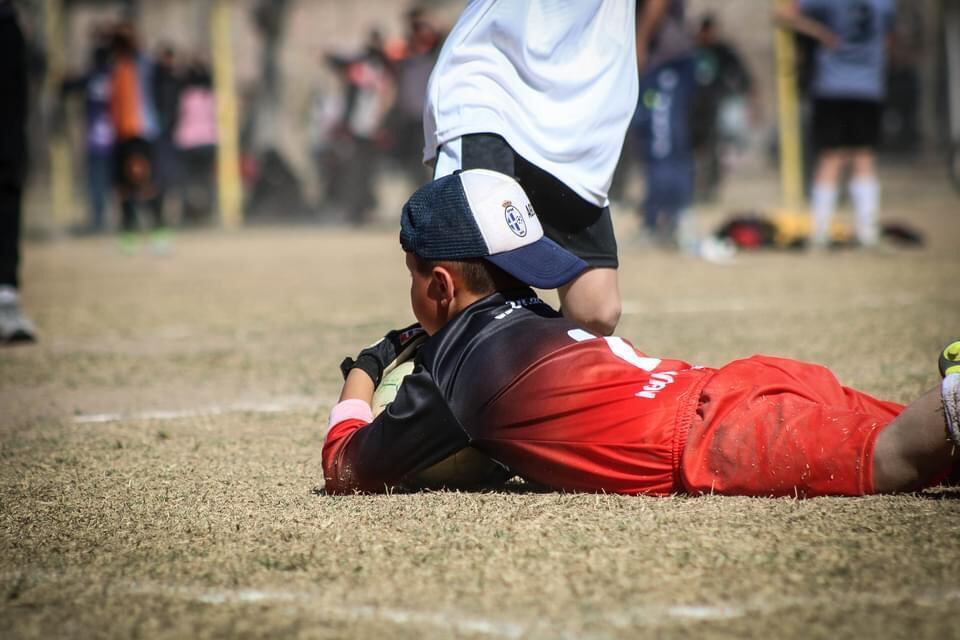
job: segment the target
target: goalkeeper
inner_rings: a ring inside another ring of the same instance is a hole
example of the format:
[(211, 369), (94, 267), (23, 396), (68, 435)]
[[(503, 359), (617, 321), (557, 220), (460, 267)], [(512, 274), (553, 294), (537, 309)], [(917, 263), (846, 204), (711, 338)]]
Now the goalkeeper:
[[(554, 288), (587, 268), (585, 263), (546, 238), (527, 196), (513, 178), (488, 170), (470, 170), (441, 178), (417, 190), (402, 209), (400, 238), (411, 279), (411, 306), (419, 324), (393, 333), (344, 363), (345, 382), (339, 403), (333, 408), (322, 457), (327, 492), (380, 491), (403, 484), (421, 471), (467, 447), (473, 447), (526, 480), (555, 490), (663, 495), (676, 493), (778, 496), (860, 495), (918, 490), (945, 479), (957, 459), (960, 394), (960, 345), (951, 345), (940, 360), (943, 383), (906, 407), (845, 387), (824, 367), (782, 358), (754, 356), (714, 369), (646, 355), (619, 337), (597, 337), (563, 317), (539, 299), (529, 287)], [(404, 379), (394, 401), (374, 420), (369, 403), (385, 367), (424, 333), (428, 335), (416, 353), (414, 371)]]

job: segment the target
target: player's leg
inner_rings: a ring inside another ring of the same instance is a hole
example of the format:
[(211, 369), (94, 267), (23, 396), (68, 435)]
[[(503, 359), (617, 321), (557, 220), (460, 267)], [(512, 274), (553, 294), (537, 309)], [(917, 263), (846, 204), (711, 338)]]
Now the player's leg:
[(874, 478), (877, 491), (897, 491), (924, 486), (950, 472), (960, 458), (960, 347), (960, 340), (947, 345), (939, 356), (939, 371), (943, 378), (940, 388), (932, 390), (904, 410), (880, 435), (874, 453)]
[(621, 301), (618, 284), (618, 274), (616, 269), (608, 268), (593, 268), (584, 272), (574, 280), (558, 290), (562, 310), (565, 316), (574, 320), (588, 329), (602, 335), (611, 335), (615, 329), (621, 315)]
[(813, 247), (823, 247), (828, 245), (830, 240), (829, 231), (836, 207), (838, 186), (841, 173), (849, 157), (847, 149), (845, 123), (848, 118), (848, 108), (847, 101), (840, 100), (818, 99), (814, 101), (812, 123), (814, 146), (817, 150), (817, 161), (811, 193), (812, 228), (810, 241)]
[(875, 166), (874, 153), (880, 141), (881, 123), (881, 106), (879, 102), (870, 100), (850, 100), (847, 105), (847, 118), (844, 124), (845, 142), (850, 147), (853, 165), (849, 191), (855, 214), (855, 229), (858, 242), (863, 246), (875, 246), (879, 239), (879, 229), (877, 223), (880, 189)]
[(131, 234), (136, 230), (137, 222), (137, 217), (135, 199), (135, 159), (132, 144), (129, 140), (123, 140), (117, 144), (114, 161), (115, 165), (115, 189), (120, 202), (121, 216), (120, 227), (123, 235)]
[(823, 247), (829, 244), (829, 231), (836, 207), (837, 197), (837, 187), (840, 175), (848, 156), (846, 150), (840, 149), (825, 149), (819, 155), (815, 172), (814, 182), (811, 192), (811, 211), (813, 218), (813, 224), (811, 238), (811, 244), (816, 247)]
[(877, 223), (877, 218), (879, 207), (880, 187), (876, 174), (874, 153), (871, 147), (857, 148), (852, 153), (852, 176), (849, 186), (849, 192), (855, 213), (855, 224), (856, 236), (860, 244), (864, 246), (875, 246), (879, 239), (879, 229)]
[[(944, 476), (960, 456), (957, 445), (948, 436), (945, 415), (945, 404), (950, 403), (949, 409), (956, 414), (960, 397), (956, 390), (951, 394), (941, 392), (941, 388), (934, 388), (912, 403), (878, 435), (873, 457), (874, 475), (874, 486), (877, 493), (886, 493), (919, 489)], [(960, 382), (960, 375), (954, 374), (955, 379)], [(959, 391), (960, 385), (954, 385)]]

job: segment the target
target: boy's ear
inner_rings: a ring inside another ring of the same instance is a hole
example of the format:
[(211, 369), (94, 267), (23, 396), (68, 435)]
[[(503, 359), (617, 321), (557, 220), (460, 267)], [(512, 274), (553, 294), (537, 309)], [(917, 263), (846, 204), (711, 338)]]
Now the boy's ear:
[(454, 298), (458, 284), (454, 275), (449, 269), (443, 266), (437, 265), (431, 271), (431, 290), (436, 302), (446, 305), (450, 303)]

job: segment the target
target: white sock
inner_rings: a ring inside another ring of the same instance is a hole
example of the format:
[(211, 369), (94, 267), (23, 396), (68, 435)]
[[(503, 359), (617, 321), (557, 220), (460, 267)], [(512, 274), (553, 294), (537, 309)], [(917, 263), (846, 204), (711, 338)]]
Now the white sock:
[(690, 208), (686, 208), (677, 213), (677, 219), (676, 238), (679, 248), (686, 253), (692, 254), (696, 252), (699, 240), (699, 234), (697, 222)]
[(812, 189), (811, 200), (811, 207), (813, 218), (813, 226), (811, 236), (811, 242), (815, 245), (823, 246), (828, 244), (830, 224), (836, 207), (837, 191), (835, 186), (826, 184), (815, 184)]
[(18, 290), (12, 286), (8, 285), (0, 285), (0, 304), (16, 304), (18, 301)]
[(874, 177), (854, 177), (849, 183), (849, 193), (855, 210), (856, 230), (856, 235), (861, 244), (867, 246), (875, 245), (879, 238), (879, 231), (877, 223), (877, 215), (879, 207), (880, 190), (878, 182)]
[(947, 434), (956, 445), (960, 448), (960, 373), (953, 373), (944, 377), (941, 387), (941, 394), (947, 426)]

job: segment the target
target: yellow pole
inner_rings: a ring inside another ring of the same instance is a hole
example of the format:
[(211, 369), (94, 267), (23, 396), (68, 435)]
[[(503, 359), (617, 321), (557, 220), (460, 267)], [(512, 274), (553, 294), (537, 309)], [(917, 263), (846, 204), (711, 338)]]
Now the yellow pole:
[[(775, 38), (776, 70), (779, 130), (779, 152), (782, 195), (784, 207), (791, 213), (798, 212), (803, 203), (802, 156), (798, 107), (795, 48), (792, 33), (783, 27), (776, 27)], [(774, 0), (775, 6), (788, 4), (794, 0)]]
[(221, 222), (225, 228), (237, 229), (243, 224), (242, 195), (239, 171), (239, 152), (237, 114), (231, 30), (232, 0), (214, 0), (210, 19), (211, 41), (217, 114), (218, 138), (217, 156), (219, 207)]
[(63, 79), (64, 63), (64, 38), (63, 5), (62, 0), (46, 0), (44, 6), (44, 29), (47, 48), (48, 64), (45, 85), (45, 96), (50, 106), (50, 113), (58, 115), (53, 120), (49, 133), (48, 149), (50, 165), (50, 190), (53, 229), (65, 229), (72, 221), (72, 171), (71, 156), (67, 132), (67, 115), (60, 101), (60, 83)]

